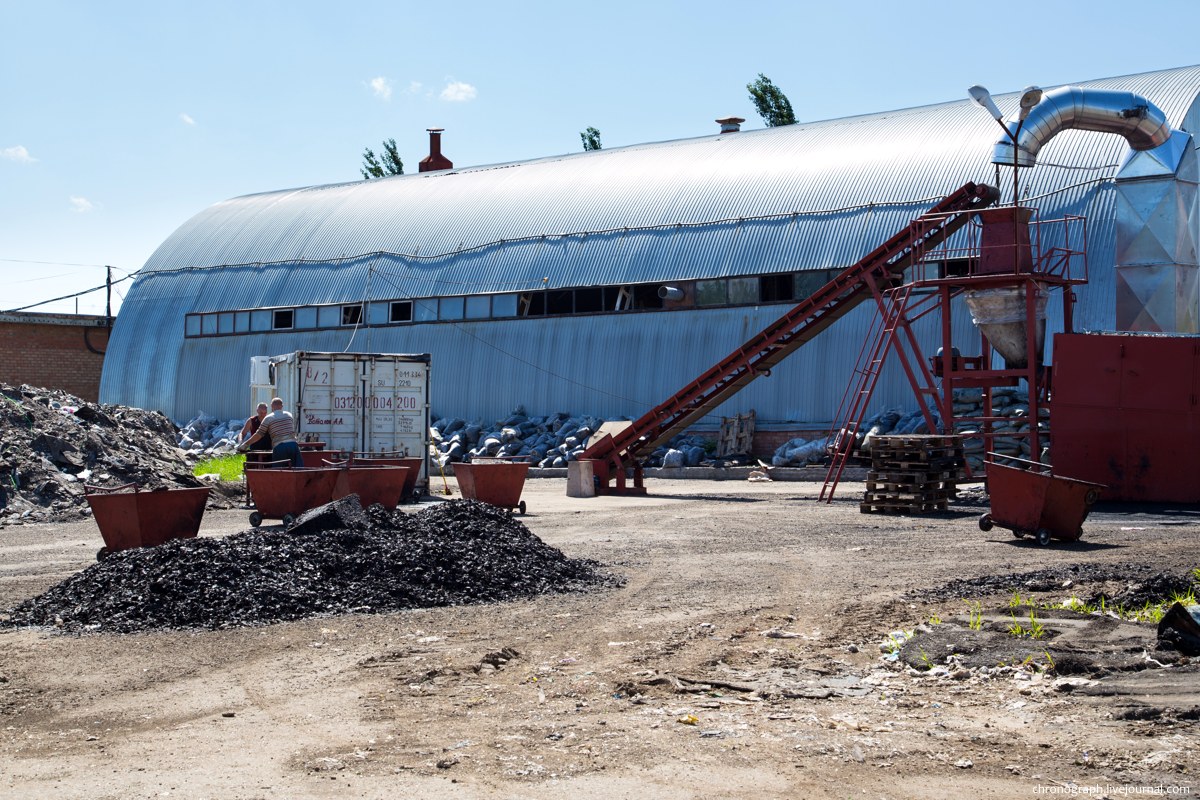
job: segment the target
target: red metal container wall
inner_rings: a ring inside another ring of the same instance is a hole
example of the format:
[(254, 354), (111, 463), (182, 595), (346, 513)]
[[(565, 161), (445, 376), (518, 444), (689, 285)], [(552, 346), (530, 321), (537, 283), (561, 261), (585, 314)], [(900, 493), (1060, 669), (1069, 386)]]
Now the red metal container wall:
[(1105, 498), (1114, 500), (1200, 503), (1200, 408), (1196, 405), (1200, 390), (1200, 338), (1187, 336), (1115, 334), (1057, 334), (1054, 345), (1054, 388), (1051, 406), (1051, 454), (1056, 473), (1109, 485)]

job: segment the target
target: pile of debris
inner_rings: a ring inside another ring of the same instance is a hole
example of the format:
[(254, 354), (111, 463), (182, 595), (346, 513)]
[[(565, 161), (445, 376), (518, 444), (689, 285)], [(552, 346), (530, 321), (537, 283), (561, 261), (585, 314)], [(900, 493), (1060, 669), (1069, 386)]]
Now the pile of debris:
[[(1049, 463), (1050, 410), (1045, 407), (1039, 409), (1036, 425), (1040, 433), (1041, 451), (1033, 454), (1027, 432), (1034, 421), (1030, 418), (1027, 394), (1017, 387), (998, 387), (991, 390), (992, 415), (1000, 419), (992, 423), (992, 432), (996, 435), (992, 442), (992, 450), (999, 454)], [(953, 408), (955, 417), (954, 432), (967, 437), (964, 442), (965, 458), (973, 471), (981, 472), (985, 458), (985, 441), (972, 435), (982, 432), (979, 423), (966, 418), (983, 416), (984, 389), (975, 388), (955, 389)]]
[(124, 406), (92, 404), (65, 392), (22, 385), (18, 387), (0, 383), (0, 525), (18, 521), (39, 522), (78, 519), (90, 513), (84, 493), (84, 484), (111, 487), (133, 482), (148, 488), (200, 486), (176, 444), (177, 427), (163, 414)]
[[(920, 409), (907, 411), (896, 408), (876, 413), (861, 423), (855, 436), (851, 451), (863, 458), (870, 459), (874, 437), (890, 435), (910, 435), (931, 433)], [(772, 465), (778, 467), (801, 467), (824, 462), (828, 455), (830, 442), (828, 436), (810, 440), (795, 438), (778, 447), (772, 458)], [(935, 412), (934, 420), (940, 431), (940, 421)]]
[(246, 421), (243, 417), (224, 421), (200, 411), (195, 417), (180, 428), (177, 438), (178, 447), (183, 450), (190, 456), (197, 459), (234, 452), (238, 441), (238, 436)]
[(364, 512), (355, 494), (303, 514), (289, 531), (263, 528), (226, 537), (174, 540), (158, 547), (120, 551), (11, 610), (0, 622), (17, 626), (58, 626), (67, 630), (139, 631), (159, 629), (220, 628), (295, 620), (318, 615), (355, 612), (378, 613), (408, 609), (503, 601), (549, 593), (620, 585), (620, 579), (601, 571), (595, 562), (570, 559), (532, 534), (525, 526), (500, 509), (474, 501), (448, 501), (413, 514), (390, 512), (377, 504)]
[[(431, 456), (439, 467), (480, 457), (521, 459), (529, 461), (534, 467), (547, 468), (564, 467), (583, 453), (589, 439), (606, 420), (597, 417), (560, 412), (546, 416), (530, 416), (523, 406), (518, 406), (508, 417), (486, 425), (481, 419), (472, 422), (456, 417), (442, 417), (433, 422), (430, 430), (431, 442)], [(704, 445), (711, 440), (698, 436), (681, 434), (651, 454), (645, 462), (646, 467), (662, 467), (696, 466), (706, 458), (711, 446)]]

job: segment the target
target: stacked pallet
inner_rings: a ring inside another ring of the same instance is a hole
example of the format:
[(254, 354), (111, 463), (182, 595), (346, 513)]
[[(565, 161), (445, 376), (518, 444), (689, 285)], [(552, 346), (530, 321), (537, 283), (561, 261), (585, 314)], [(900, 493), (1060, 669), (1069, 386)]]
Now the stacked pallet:
[(956, 487), (963, 461), (962, 437), (954, 435), (913, 435), (879, 436), (874, 439), (871, 453), (872, 469), (868, 472), (866, 490), (860, 509), (864, 513), (917, 514), (946, 510)]

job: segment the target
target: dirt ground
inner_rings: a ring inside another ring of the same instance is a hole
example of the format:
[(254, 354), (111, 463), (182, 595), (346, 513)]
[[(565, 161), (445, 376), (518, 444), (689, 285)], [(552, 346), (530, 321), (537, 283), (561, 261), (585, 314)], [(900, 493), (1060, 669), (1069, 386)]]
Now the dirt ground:
[[(924, 602), (920, 593), (959, 578), (1083, 564), (1138, 564), (1173, 570), (1196, 568), (1200, 516), (1192, 509), (1092, 513), (1081, 542), (1043, 548), (1001, 530), (979, 531), (976, 507), (924, 518), (860, 514), (861, 484), (843, 484), (833, 505), (816, 503), (817, 483), (650, 481), (651, 497), (570, 499), (562, 479), (527, 483), (528, 528), (569, 555), (600, 560), (627, 579), (623, 588), (499, 605), (434, 609), (385, 615), (353, 615), (226, 631), (68, 635), (49, 630), (0, 630), (0, 794), (9, 798), (580, 798), (1021, 797), (1048, 793), (1119, 797), (1138, 792), (1183, 797), (1198, 790), (1200, 674), (1187, 660), (1159, 668), (1138, 642), (1143, 625), (1112, 645), (1139, 666), (1059, 675), (1031, 666), (917, 669), (886, 661), (879, 645), (890, 633), (931, 622), (963, 627), (968, 609), (961, 598)], [(0, 610), (42, 591), (90, 563), (100, 542), (93, 522), (0, 528)], [(245, 528), (246, 511), (209, 511), (202, 535), (220, 536)], [(983, 609), (1002, 615), (1007, 592), (981, 597)], [(1060, 598), (1076, 590), (1056, 587), (1036, 597)]]

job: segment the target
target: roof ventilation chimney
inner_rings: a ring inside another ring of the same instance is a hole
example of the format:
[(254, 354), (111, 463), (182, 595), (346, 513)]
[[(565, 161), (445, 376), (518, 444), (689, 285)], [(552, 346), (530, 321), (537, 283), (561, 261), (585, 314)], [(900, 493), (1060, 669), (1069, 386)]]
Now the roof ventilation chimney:
[(741, 123), (746, 122), (744, 118), (732, 116), (731, 117), (721, 118), (714, 120), (721, 125), (720, 133), (723, 134), (733, 132), (740, 132)]
[(444, 129), (440, 128), (427, 129), (430, 139), (430, 152), (428, 156), (420, 161), (418, 166), (420, 173), (443, 170), (452, 169), (454, 164), (441, 153), (441, 135)]

